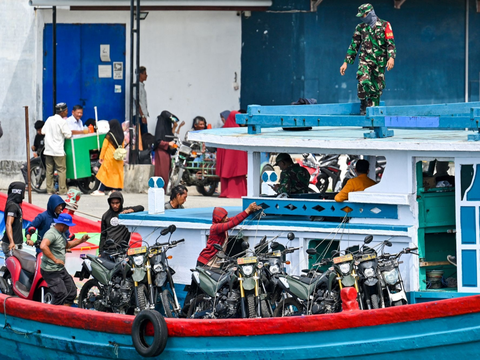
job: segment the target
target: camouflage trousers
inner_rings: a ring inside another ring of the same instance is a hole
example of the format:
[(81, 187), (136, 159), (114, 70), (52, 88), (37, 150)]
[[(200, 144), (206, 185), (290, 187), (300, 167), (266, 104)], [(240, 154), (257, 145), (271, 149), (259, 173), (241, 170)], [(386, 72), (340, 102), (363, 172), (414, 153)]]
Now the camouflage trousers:
[(357, 89), (358, 98), (361, 100), (367, 99), (374, 103), (369, 105), (379, 105), (379, 99), (382, 94), (382, 91), (385, 87), (385, 65), (379, 65), (360, 61), (357, 73), (357, 78), (358, 82)]

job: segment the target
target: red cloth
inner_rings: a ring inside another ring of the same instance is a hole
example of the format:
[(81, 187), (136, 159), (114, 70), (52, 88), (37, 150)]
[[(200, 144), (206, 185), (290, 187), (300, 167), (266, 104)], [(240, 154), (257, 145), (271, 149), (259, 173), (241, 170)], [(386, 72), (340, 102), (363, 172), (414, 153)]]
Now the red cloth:
[(168, 142), (162, 140), (155, 151), (155, 161), (154, 176), (158, 176), (162, 177), (165, 183), (164, 190), (166, 190), (169, 182), (169, 178), (171, 170), (171, 156), (167, 151), (169, 148)]
[(248, 217), (248, 214), (244, 211), (234, 217), (223, 223), (221, 222), (228, 214), (226, 210), (219, 207), (215, 207), (213, 212), (212, 221), (212, 225), (210, 229), (210, 234), (207, 241), (207, 245), (202, 251), (199, 256), (197, 260), (202, 263), (206, 264), (215, 256), (218, 251), (212, 246), (217, 243), (223, 247), (228, 237), (227, 231), (231, 229), (239, 224)]
[[(221, 185), (221, 192), (220, 197), (235, 198), (239, 198), (247, 195), (246, 176), (248, 168), (247, 152), (243, 151), (218, 148), (216, 158), (216, 174), (220, 177)], [(239, 113), (236, 111), (232, 111), (223, 127), (224, 128), (240, 127), (235, 121), (235, 115)]]

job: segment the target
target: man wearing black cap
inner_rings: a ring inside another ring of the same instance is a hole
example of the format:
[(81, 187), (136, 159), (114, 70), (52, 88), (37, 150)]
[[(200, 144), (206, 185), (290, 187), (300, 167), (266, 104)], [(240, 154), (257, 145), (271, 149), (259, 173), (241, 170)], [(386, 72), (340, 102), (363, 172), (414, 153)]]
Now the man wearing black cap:
[[(10, 256), (10, 251), (16, 248), (21, 249), (23, 244), (22, 223), (22, 203), (24, 198), (25, 188), (25, 183), (21, 182), (12, 182), (9, 186), (7, 194), (8, 196), (5, 208), (5, 230), (2, 241), (2, 250), (6, 258)], [(28, 245), (32, 246), (34, 241), (28, 241)]]
[(77, 288), (71, 275), (69, 275), (65, 268), (65, 257), (66, 250), (74, 247), (88, 240), (89, 236), (84, 234), (82, 238), (68, 241), (65, 234), (68, 230), (70, 226), (74, 226), (71, 215), (62, 213), (58, 217), (53, 219), (54, 224), (45, 234), (40, 245), (43, 254), (41, 266), (41, 273), (43, 278), (47, 283), (54, 297), (51, 305), (60, 305), (71, 306), (77, 295)]
[(46, 172), (47, 192), (51, 194), (55, 193), (54, 182), (54, 170), (57, 169), (58, 177), (59, 191), (60, 195), (65, 195), (67, 192), (66, 179), (66, 155), (64, 149), (64, 142), (65, 138), (71, 138), (72, 133), (65, 118), (68, 116), (68, 108), (66, 103), (60, 103), (56, 105), (56, 114), (47, 119), (41, 133), (45, 135), (45, 151), (44, 151), (46, 166)]
[(309, 171), (298, 164), (294, 163), (290, 155), (286, 153), (277, 154), (275, 166), (279, 166), (282, 171), (280, 178), (280, 183), (271, 187), (278, 193), (297, 194), (308, 193), (308, 189), (310, 177)]

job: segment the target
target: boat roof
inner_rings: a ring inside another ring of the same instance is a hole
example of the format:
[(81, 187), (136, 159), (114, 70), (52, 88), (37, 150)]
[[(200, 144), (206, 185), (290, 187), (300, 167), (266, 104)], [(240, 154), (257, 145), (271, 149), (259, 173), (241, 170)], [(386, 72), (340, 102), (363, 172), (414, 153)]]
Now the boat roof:
[(467, 137), (473, 131), (457, 130), (433, 130), (395, 129), (393, 137), (377, 138), (364, 138), (364, 134), (368, 129), (357, 127), (314, 127), (310, 130), (302, 131), (287, 131), (280, 128), (262, 128), (261, 134), (248, 134), (247, 127), (223, 128), (199, 131), (190, 131), (188, 140), (204, 142), (209, 146), (248, 151), (301, 153), (306, 152), (317, 152), (321, 148), (324, 152), (339, 153), (353, 153), (357, 152), (366, 155), (370, 153), (373, 155), (378, 154), (378, 150), (432, 152), (480, 152), (480, 147), (477, 141), (468, 141)]

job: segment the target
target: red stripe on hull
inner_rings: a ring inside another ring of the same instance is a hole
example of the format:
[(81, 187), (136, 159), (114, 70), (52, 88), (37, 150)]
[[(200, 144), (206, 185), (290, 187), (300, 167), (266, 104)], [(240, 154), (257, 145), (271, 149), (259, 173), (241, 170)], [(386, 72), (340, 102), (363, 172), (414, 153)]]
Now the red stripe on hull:
[[(282, 318), (256, 319), (195, 320), (185, 319), (166, 319), (169, 335), (175, 337), (214, 337), (266, 335), (311, 332), (337, 330), (367, 326), (375, 326), (453, 316), (480, 312), (480, 295), (474, 296), (376, 310), (344, 312), (335, 314)], [(48, 305), (26, 300), (10, 297), (0, 294), (0, 313), (4, 313), (4, 303), (6, 298), (7, 315), (55, 325), (118, 334), (130, 334), (134, 316), (112, 314), (59, 306)]]

